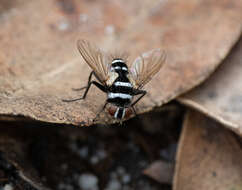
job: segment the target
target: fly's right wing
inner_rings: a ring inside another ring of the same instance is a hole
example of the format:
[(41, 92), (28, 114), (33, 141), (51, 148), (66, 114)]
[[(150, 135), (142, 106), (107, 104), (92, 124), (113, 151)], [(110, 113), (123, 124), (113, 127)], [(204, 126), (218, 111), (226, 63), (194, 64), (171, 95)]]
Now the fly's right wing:
[(110, 69), (110, 64), (108, 63), (108, 59), (105, 57), (107, 57), (104, 52), (103, 52), (98, 48), (97, 47), (86, 40), (80, 39), (82, 40), (78, 40), (77, 45), (79, 51), (83, 58), (86, 62), (92, 69), (94, 71), (95, 75), (99, 81), (103, 84), (108, 80)]
[(161, 68), (165, 62), (165, 52), (159, 49), (155, 49), (153, 50), (152, 50), (143, 54), (135, 60), (130, 69), (132, 78), (134, 81), (137, 88), (142, 88), (145, 84), (149, 82), (156, 73), (158, 73)]

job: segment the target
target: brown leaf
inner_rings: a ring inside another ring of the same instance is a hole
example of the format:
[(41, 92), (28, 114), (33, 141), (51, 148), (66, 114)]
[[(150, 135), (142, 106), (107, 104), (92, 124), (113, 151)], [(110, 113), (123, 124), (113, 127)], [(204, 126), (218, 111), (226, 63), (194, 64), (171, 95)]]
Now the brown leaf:
[(218, 69), (205, 83), (191, 91), (178, 99), (181, 102), (185, 104), (195, 108), (220, 122), (237, 133), (242, 137), (242, 82), (241, 84), (242, 78), (242, 37), (237, 45), (233, 49), (222, 65)]
[(241, 143), (235, 134), (225, 129), (221, 128), (221, 125), (201, 114), (193, 111), (188, 112), (188, 113), (184, 123), (177, 156), (177, 161), (175, 171), (175, 175), (173, 183), (174, 187), (174, 190), (192, 190), (196, 189), (203, 190), (215, 190), (213, 189), (226, 190), (231, 189), (238, 190), (242, 188), (242, 161), (241, 163), (242, 155)]
[(144, 174), (161, 183), (165, 183), (170, 184), (172, 183), (173, 174), (174, 170), (174, 164), (162, 161), (154, 161), (149, 167), (143, 171)]
[[(39, 120), (51, 122), (90, 125), (90, 120), (94, 118), (104, 103), (106, 96), (93, 87), (86, 100), (74, 103), (65, 103), (60, 100), (81, 96), (82, 92), (72, 92), (70, 88), (77, 88), (85, 85), (90, 71), (88, 67), (80, 57), (76, 47), (77, 38), (89, 39), (105, 49), (122, 48), (129, 52), (132, 58), (145, 51), (163, 46), (167, 53), (167, 63), (157, 77), (146, 86), (149, 93), (137, 106), (138, 113), (150, 110), (155, 106), (159, 106), (197, 85), (208, 77), (226, 55), (237, 39), (241, 32), (242, 6), (241, 0), (221, 1), (210, 0), (200, 1), (187, 0), (177, 1), (117, 1), (105, 0), (105, 2), (87, 0), (80, 2), (76, 0), (67, 1), (63, 0), (24, 1), (14, 0), (19, 3), (1, 3), (0, 27), (0, 114), (13, 116), (20, 115)], [(103, 115), (99, 122), (107, 120)]]

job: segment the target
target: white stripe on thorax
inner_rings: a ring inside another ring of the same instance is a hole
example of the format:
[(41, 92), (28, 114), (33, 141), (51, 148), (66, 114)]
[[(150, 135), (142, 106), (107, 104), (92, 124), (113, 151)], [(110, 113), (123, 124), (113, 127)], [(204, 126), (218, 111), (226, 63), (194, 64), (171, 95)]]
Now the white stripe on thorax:
[(108, 92), (108, 98), (111, 99), (117, 98), (128, 99), (132, 99), (132, 96), (128, 94), (120, 93), (114, 93), (110, 92), (109, 94)]
[(129, 70), (125, 67), (115, 66), (117, 67), (111, 67), (111, 71), (117, 70), (121, 70), (121, 69), (126, 71)]
[(113, 60), (112, 63), (112, 64), (120, 62), (125, 63), (122, 59), (115, 59), (117, 60)]
[(119, 86), (130, 87), (132, 87), (132, 84), (128, 82), (118, 82), (120, 81), (114, 83), (115, 86)]
[(111, 71), (118, 70), (122, 69), (121, 68), (120, 66), (115, 66), (117, 67), (111, 67)]

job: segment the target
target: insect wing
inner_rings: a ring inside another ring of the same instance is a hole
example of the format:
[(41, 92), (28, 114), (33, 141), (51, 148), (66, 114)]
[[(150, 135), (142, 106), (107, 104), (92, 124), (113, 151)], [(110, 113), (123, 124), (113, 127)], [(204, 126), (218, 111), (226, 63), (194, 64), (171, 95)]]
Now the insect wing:
[(78, 40), (77, 45), (79, 51), (83, 58), (86, 62), (92, 69), (94, 71), (95, 75), (100, 82), (104, 84), (107, 80), (109, 75), (110, 66), (108, 63), (105, 53), (103, 52), (98, 48), (96, 46), (85, 40)]
[(130, 70), (132, 78), (133, 78), (135, 83), (138, 88), (142, 88), (145, 84), (149, 82), (156, 73), (158, 73), (161, 68), (165, 62), (165, 52), (159, 49), (155, 49), (153, 50), (152, 50), (143, 54), (134, 61), (132, 65)]

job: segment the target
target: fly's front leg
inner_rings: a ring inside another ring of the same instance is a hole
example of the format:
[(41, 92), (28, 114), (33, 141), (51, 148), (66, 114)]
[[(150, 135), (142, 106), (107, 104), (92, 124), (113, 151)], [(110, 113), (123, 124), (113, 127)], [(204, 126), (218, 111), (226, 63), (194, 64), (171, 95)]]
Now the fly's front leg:
[(68, 100), (63, 100), (61, 101), (68, 102), (72, 102), (80, 100), (85, 99), (86, 96), (92, 84), (93, 84), (97, 87), (104, 92), (108, 92), (107, 91), (106, 87), (99, 83), (95, 81), (90, 81), (92, 82), (89, 82), (83, 95), (81, 98), (74, 99)]
[(88, 85), (91, 81), (92, 77), (92, 75), (95, 73), (92, 71), (89, 76), (88, 78), (88, 82), (87, 85), (81, 88), (72, 88), (73, 91), (80, 91), (88, 87)]

